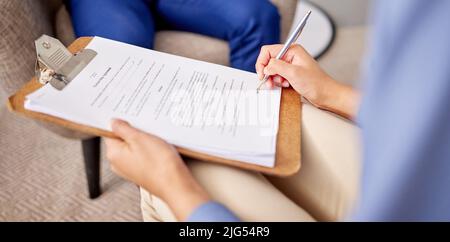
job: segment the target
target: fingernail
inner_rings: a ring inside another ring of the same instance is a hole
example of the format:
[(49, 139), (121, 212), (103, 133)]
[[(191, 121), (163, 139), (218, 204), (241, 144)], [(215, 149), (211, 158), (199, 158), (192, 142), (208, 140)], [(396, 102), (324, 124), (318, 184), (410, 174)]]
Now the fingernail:
[(114, 128), (114, 127), (118, 121), (117, 119), (111, 119), (110, 123), (110, 127), (112, 131)]
[(124, 121), (120, 119), (116, 118), (113, 118), (111, 121), (110, 126), (111, 124), (111, 129), (114, 125), (115, 126), (122, 124)]
[(283, 83), (282, 82), (282, 78), (280, 76), (276, 76), (274, 79), (274, 83), (275, 82), (279, 84)]
[(286, 81), (282, 83), (282, 86), (286, 88), (290, 86), (289, 82)]

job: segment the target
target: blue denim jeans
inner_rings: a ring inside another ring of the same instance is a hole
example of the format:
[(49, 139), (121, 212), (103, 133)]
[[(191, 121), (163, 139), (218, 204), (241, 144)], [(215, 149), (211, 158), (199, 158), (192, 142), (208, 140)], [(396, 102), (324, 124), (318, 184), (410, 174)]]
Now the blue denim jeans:
[(147, 48), (152, 48), (155, 31), (161, 29), (179, 30), (201, 34), (229, 41), (231, 67), (254, 72), (256, 60), (262, 45), (280, 43), (280, 17), (276, 7), (267, 0), (94, 0), (72, 0), (67, 2), (68, 7), (71, 14), (75, 30), (76, 36), (98, 36), (120, 41)]

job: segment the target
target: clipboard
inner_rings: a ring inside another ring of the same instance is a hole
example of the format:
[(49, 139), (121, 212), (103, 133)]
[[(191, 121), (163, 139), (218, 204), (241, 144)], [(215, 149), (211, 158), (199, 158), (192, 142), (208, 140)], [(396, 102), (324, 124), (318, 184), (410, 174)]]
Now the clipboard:
[[(45, 49), (51, 49), (53, 44), (60, 45), (65, 48), (59, 41), (48, 36), (43, 36), (36, 41), (37, 49), (36, 76), (27, 83), (16, 93), (8, 99), (7, 105), (10, 111), (14, 112), (26, 117), (58, 125), (73, 130), (97, 136), (113, 138), (117, 138), (112, 132), (79, 124), (53, 116), (24, 109), (24, 105), (27, 95), (39, 89), (44, 85), (51, 85), (60, 90), (63, 88), (95, 57), (96, 53), (91, 50), (85, 49), (92, 39), (92, 37), (81, 37), (74, 41), (66, 50), (67, 52), (47, 57), (64, 59), (64, 54), (70, 53), (70, 58), (60, 61), (60, 65), (55, 67), (50, 66), (40, 60), (42, 52), (46, 54)], [(247, 170), (259, 172), (269, 175), (284, 177), (292, 175), (298, 172), (301, 166), (301, 111), (302, 109), (301, 98), (292, 88), (282, 90), (280, 112), (280, 120), (277, 138), (275, 166), (272, 168), (246, 163), (239, 161), (226, 159), (196, 152), (185, 148), (176, 147), (177, 151), (182, 155), (191, 158), (209, 162), (223, 164)], [(40, 82), (49, 83), (44, 84)]]

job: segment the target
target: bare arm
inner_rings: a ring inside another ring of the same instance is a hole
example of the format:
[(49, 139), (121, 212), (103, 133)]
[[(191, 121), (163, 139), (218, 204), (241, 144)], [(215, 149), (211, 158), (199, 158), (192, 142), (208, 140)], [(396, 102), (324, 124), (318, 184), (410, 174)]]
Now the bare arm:
[(337, 114), (343, 117), (351, 120), (355, 119), (359, 108), (360, 100), (360, 92), (350, 86), (333, 81), (329, 83), (328, 89), (324, 95), (318, 103), (317, 107), (321, 109), (329, 111)]
[(358, 110), (360, 99), (360, 95), (358, 91), (346, 85), (339, 83), (322, 70), (319, 65), (301, 46), (297, 45), (290, 48), (283, 60), (279, 60), (273, 59), (282, 47), (281, 45), (272, 45), (263, 47), (256, 63), (256, 68), (259, 78), (262, 79), (265, 74), (272, 75), (268, 83), (269, 87), (276, 85), (284, 87), (292, 86), (296, 91), (318, 108), (330, 111), (349, 119), (354, 119)]

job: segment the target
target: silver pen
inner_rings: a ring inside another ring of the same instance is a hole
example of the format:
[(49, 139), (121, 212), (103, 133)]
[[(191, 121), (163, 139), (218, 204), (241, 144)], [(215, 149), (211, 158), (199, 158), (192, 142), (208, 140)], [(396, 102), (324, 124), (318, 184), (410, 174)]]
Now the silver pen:
[[(306, 15), (297, 26), (294, 31), (289, 37), (285, 44), (279, 53), (276, 57), (277, 61), (278, 60), (282, 59), (291, 46), (295, 43), (300, 36), (312, 12), (313, 11), (309, 11)], [(268, 80), (270, 76), (269, 75), (265, 75), (263, 80), (261, 82), (257, 89), (258, 93), (261, 88)]]

